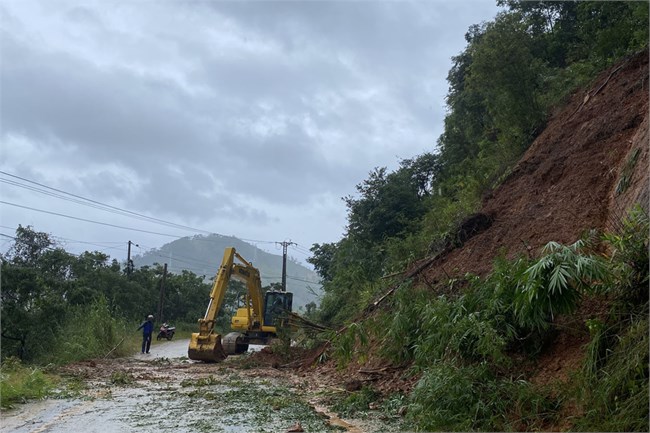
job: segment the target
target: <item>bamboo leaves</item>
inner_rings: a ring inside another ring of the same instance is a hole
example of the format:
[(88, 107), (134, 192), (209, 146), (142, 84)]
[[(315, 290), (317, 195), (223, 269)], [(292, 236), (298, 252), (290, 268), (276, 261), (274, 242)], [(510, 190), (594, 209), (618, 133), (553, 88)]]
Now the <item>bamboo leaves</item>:
[(556, 315), (570, 313), (574, 311), (584, 293), (595, 293), (606, 287), (606, 263), (600, 258), (585, 252), (586, 246), (585, 241), (580, 240), (571, 245), (566, 246), (556, 242), (549, 242), (542, 250), (543, 256), (525, 271), (524, 278), (520, 281), (516, 298), (516, 315), (521, 326), (530, 327), (542, 330), (547, 328)]

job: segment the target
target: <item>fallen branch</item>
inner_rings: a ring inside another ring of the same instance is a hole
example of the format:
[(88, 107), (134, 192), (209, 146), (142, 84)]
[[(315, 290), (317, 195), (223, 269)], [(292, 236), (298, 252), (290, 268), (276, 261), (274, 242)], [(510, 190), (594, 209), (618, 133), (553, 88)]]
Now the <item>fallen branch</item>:
[(589, 101), (591, 97), (596, 96), (607, 84), (614, 74), (620, 70), (627, 62), (627, 60), (620, 65), (614, 70), (612, 71), (604, 82), (604, 83), (600, 85), (598, 89), (592, 94), (587, 93), (579, 107), (569, 116), (568, 121), (578, 112), (582, 109), (585, 104)]
[(614, 70), (613, 70), (605, 81), (595, 92), (592, 96), (596, 96), (606, 85), (614, 74), (620, 70), (624, 65), (627, 62), (625, 62), (622, 64)]
[(386, 366), (381, 368), (371, 369), (360, 368), (358, 371), (359, 373), (368, 374), (378, 374), (386, 372), (390, 370), (398, 370), (404, 368), (403, 364), (398, 366)]
[(104, 357), (104, 359), (108, 357), (125, 339), (125, 337), (123, 337), (118, 344), (109, 351)]
[(302, 361), (302, 366), (307, 366), (313, 364), (326, 350), (331, 344), (332, 340), (340, 335), (348, 329), (350, 325), (364, 319), (369, 313), (373, 311), (400, 287), (404, 281), (418, 274), (443, 254), (447, 251), (445, 250), (425, 260), (412, 270), (404, 274), (404, 276), (398, 283), (394, 285), (376, 301), (369, 305), (358, 315), (354, 319), (351, 323), (340, 328), (331, 338), (324, 342), (316, 354), (311, 357)]

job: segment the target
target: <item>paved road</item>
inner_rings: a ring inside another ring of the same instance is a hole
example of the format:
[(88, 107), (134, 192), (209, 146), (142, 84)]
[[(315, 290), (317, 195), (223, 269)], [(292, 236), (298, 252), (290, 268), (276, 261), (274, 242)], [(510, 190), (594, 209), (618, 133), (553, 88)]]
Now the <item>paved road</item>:
[(154, 341), (150, 349), (150, 354), (143, 354), (139, 353), (135, 355), (136, 358), (146, 360), (146, 359), (165, 358), (171, 359), (184, 357), (187, 358), (187, 354), (189, 343), (189, 339), (180, 339), (182, 340), (162, 341)]
[[(50, 399), (19, 405), (15, 410), (3, 411), (0, 423), (0, 433), (121, 433), (125, 432), (152, 433), (170, 432), (179, 433), (193, 433), (200, 431), (240, 433), (251, 431), (251, 419), (255, 414), (244, 411), (245, 416), (227, 417), (224, 413), (238, 413), (242, 410), (236, 406), (223, 408), (223, 399), (219, 410), (213, 402), (206, 406), (201, 399), (192, 396), (192, 389), (200, 393), (208, 388), (191, 388), (183, 384), (183, 380), (194, 380), (202, 376), (209, 382), (218, 382), (209, 390), (215, 395), (229, 390), (228, 373), (223, 371), (219, 364), (205, 364), (187, 360), (188, 339), (171, 341), (155, 341), (149, 354), (136, 353), (133, 357), (114, 360), (99, 360), (95, 363), (82, 363), (85, 372), (79, 377), (89, 377), (87, 387), (80, 398), (66, 399)], [(259, 379), (242, 376), (237, 383), (247, 383), (243, 389), (261, 386)], [(112, 373), (126, 374), (133, 382), (121, 385), (113, 380)], [(282, 419), (270, 431), (274, 431), (290, 422)], [(251, 351), (259, 350), (262, 346), (254, 346)], [(326, 428), (319, 431), (330, 431)]]
[[(187, 355), (189, 343), (189, 339), (183, 339), (179, 340), (165, 341), (166, 340), (158, 341), (154, 341), (150, 349), (150, 354), (143, 354), (139, 353), (134, 356), (138, 359), (145, 360), (149, 359), (162, 358), (174, 359), (179, 358), (187, 358)], [(258, 345), (249, 345), (249, 352), (253, 352), (261, 350), (264, 346)]]

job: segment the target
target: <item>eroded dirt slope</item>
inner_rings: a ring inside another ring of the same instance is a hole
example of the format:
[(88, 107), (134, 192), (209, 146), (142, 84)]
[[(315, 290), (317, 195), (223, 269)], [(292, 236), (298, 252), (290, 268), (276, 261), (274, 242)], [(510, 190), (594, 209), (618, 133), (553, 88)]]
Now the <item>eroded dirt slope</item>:
[(579, 92), (573, 95), (568, 104), (551, 118), (542, 134), (537, 138), (504, 182), (483, 201), (481, 212), (492, 218), (492, 225), (466, 241), (462, 247), (451, 251), (432, 262), (424, 272), (429, 283), (468, 272), (484, 275), (490, 271), (494, 260), (501, 250), (507, 251), (509, 258), (521, 254), (536, 254), (549, 241), (571, 243), (578, 239), (584, 231), (592, 228), (604, 229), (616, 224), (631, 205), (639, 201), (647, 210), (648, 204), (648, 52), (643, 52), (634, 56), (602, 73), (587, 93)]

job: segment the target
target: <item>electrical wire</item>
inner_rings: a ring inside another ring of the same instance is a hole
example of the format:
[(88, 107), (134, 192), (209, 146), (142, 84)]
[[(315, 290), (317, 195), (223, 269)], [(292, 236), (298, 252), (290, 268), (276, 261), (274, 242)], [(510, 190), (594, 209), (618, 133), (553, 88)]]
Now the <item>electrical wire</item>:
[(28, 185), (21, 184), (17, 182), (6, 179), (0, 179), (4, 183), (10, 184), (58, 198), (117, 214), (136, 218), (137, 219), (149, 221), (174, 228), (178, 228), (190, 231), (210, 234), (211, 232), (204, 230), (175, 223), (146, 215), (124, 209), (71, 193), (55, 188), (18, 176), (0, 170), (0, 174), (21, 180), (55, 192), (60, 194), (57, 194)]
[[(101, 202), (55, 188), (18, 176), (0, 170), (0, 174), (31, 184), (26, 184), (13, 180), (0, 178), (0, 182), (56, 198), (115, 214), (149, 222), (153, 222), (165, 226), (212, 235), (216, 234), (204, 230), (171, 222), (106, 204)], [(127, 230), (176, 238), (181, 238), (182, 236), (123, 226), (64, 214), (4, 201), (0, 201), (2, 204), (80, 221)], [(96, 243), (76, 240), (60, 237), (58, 238), (78, 243), (93, 245), (108, 249), (120, 249), (116, 246), (99, 245)], [(295, 243), (289, 244), (297, 252), (308, 256), (312, 255), (311, 251)], [(186, 264), (201, 264), (195, 259), (179, 256), (170, 258)], [(274, 241), (240, 238), (236, 238), (243, 241), (264, 244), (282, 244)], [(218, 242), (220, 240), (198, 237), (194, 240), (213, 242)], [(314, 282), (288, 276), (290, 278), (309, 283)], [(208, 266), (215, 266), (211, 263), (202, 262)], [(154, 254), (163, 258), (169, 258), (155, 253)], [(15, 240), (16, 238), (2, 234)], [(110, 242), (118, 244), (120, 242)], [(1, 226), (8, 229), (12, 228)], [(183, 258), (191, 261), (182, 260)], [(228, 236), (218, 235), (224, 237)]]
[(4, 201), (0, 201), (0, 203), (21, 208), (35, 211), (58, 216), (91, 223), (101, 225), (128, 230), (170, 237), (179, 238), (183, 236), (157, 232), (147, 230), (131, 228), (114, 224), (96, 221), (88, 219), (73, 216), (50, 211), (39, 209)]
[[(8, 179), (0, 179), (0, 182), (16, 186), (57, 198), (64, 200), (91, 207), (108, 212), (141, 220), (157, 223), (168, 227), (181, 229), (189, 231), (211, 235), (213, 232), (208, 231), (164, 220), (103, 203), (95, 200), (71, 193), (36, 182), (1, 170), (0, 174), (38, 186), (27, 185)], [(237, 238), (247, 242), (266, 243), (274, 243), (274, 241)], [(149, 232), (155, 234), (159, 233)], [(33, 210), (25, 206), (24, 207)], [(40, 189), (45, 188), (46, 190)]]

